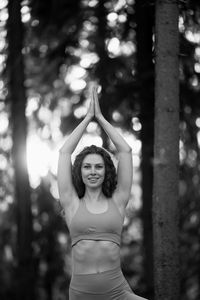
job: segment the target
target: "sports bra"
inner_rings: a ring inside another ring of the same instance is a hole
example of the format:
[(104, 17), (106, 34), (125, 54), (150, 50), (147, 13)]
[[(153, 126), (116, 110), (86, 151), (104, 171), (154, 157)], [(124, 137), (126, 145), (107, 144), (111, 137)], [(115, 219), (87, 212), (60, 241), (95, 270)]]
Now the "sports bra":
[(81, 240), (100, 240), (111, 241), (119, 245), (121, 241), (121, 236), (123, 224), (123, 219), (120, 213), (118, 208), (113, 200), (108, 200), (108, 207), (106, 211), (102, 213), (92, 213), (87, 209), (86, 204), (84, 200), (79, 200), (79, 206), (69, 226), (69, 230), (71, 238), (72, 247)]

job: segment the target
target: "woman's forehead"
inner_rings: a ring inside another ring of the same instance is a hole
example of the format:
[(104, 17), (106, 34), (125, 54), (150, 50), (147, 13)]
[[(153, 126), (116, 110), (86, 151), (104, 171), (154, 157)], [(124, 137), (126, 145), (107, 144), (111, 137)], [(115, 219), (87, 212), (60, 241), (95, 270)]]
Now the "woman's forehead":
[(91, 164), (101, 164), (103, 163), (104, 165), (104, 161), (101, 155), (97, 154), (88, 154), (88, 156), (87, 154), (83, 160), (83, 163), (86, 164), (86, 163)]

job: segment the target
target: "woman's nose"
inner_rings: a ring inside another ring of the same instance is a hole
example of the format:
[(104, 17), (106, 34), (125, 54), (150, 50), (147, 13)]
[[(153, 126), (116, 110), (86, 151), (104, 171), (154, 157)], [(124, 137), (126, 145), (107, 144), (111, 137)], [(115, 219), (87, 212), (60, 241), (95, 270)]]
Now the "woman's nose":
[(94, 174), (96, 174), (96, 170), (95, 167), (92, 167), (91, 169), (91, 173)]

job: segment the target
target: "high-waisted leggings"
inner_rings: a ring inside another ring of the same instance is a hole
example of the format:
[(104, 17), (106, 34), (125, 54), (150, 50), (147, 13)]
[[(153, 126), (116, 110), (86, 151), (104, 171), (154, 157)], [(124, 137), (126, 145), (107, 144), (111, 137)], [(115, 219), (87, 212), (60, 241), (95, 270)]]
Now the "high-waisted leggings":
[(122, 272), (120, 266), (118, 268), (111, 270), (93, 274), (73, 274), (71, 280), (69, 290), (69, 300), (145, 300), (145, 298), (140, 297), (133, 293)]

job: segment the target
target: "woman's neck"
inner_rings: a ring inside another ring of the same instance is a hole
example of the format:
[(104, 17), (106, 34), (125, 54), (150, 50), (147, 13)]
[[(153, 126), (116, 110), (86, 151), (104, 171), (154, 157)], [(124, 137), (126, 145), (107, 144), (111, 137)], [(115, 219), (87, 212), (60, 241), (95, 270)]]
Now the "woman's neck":
[(84, 197), (84, 199), (90, 202), (95, 202), (100, 201), (103, 197), (102, 190), (100, 189), (90, 190), (92, 189), (86, 189)]

